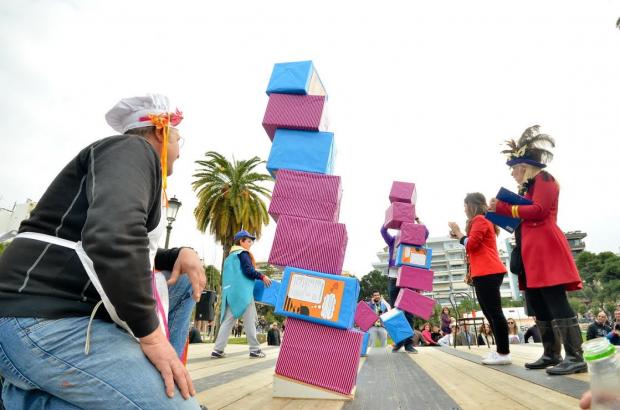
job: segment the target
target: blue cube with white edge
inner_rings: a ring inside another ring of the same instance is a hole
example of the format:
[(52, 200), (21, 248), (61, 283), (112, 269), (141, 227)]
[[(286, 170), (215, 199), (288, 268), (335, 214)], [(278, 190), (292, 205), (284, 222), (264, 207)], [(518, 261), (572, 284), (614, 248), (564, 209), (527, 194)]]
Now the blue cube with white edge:
[(368, 332), (364, 332), (363, 340), (362, 343), (361, 356), (363, 357), (367, 356), (367, 352), (369, 345), (369, 334)]
[(330, 132), (320, 132), (304, 131), (285, 129), (277, 129), (274, 136), (273, 142), (267, 164), (267, 168), (271, 175), (275, 177), (278, 169), (285, 169), (331, 175), (333, 172), (334, 148), (334, 134)]
[(432, 249), (427, 247), (404, 244), (400, 244), (398, 247), (395, 265), (399, 267), (404, 265), (426, 269), (430, 269), (432, 257)]
[(380, 318), (386, 330), (394, 343), (398, 343), (408, 338), (413, 337), (414, 333), (410, 325), (405, 316), (404, 312), (396, 308), (394, 308), (381, 315)]
[(301, 61), (297, 62), (275, 63), (266, 92), (269, 96), (272, 93), (309, 95), (328, 96), (312, 61)]
[(341, 329), (349, 329), (353, 327), (355, 312), (360, 288), (358, 278), (335, 275), (292, 267), (285, 267), (274, 313), (281, 315)]
[(255, 302), (266, 305), (275, 306), (277, 299), (281, 283), (273, 279), (269, 287), (265, 287), (265, 286), (262, 280), (255, 280), (255, 284), (253, 294)]

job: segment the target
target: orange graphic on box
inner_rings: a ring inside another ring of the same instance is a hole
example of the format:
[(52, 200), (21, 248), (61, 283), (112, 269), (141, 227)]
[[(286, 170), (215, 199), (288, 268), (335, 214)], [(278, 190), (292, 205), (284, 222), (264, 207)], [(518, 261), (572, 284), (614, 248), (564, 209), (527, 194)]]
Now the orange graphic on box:
[(408, 246), (404, 246), (401, 256), (401, 263), (406, 264), (426, 265), (427, 251), (425, 248), (421, 247)]
[(291, 272), (283, 308), (283, 310), (289, 312), (338, 323), (345, 284), (343, 281), (308, 275), (295, 272)]

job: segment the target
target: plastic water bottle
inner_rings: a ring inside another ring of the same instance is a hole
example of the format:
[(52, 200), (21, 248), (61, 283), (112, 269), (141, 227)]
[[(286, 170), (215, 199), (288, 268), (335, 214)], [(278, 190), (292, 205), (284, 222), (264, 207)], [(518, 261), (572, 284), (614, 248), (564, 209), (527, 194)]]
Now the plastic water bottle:
[(620, 409), (620, 364), (617, 359), (615, 346), (612, 345), (607, 338), (596, 338), (583, 343), (584, 358), (588, 365), (589, 371), (591, 375), (591, 382), (592, 400), (591, 409), (594, 410)]

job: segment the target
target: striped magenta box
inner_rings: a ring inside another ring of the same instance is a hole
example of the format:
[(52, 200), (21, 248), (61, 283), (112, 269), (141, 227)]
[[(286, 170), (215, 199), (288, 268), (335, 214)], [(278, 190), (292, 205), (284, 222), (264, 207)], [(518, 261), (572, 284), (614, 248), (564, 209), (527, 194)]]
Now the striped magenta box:
[(273, 140), (277, 128), (313, 131), (327, 131), (329, 125), (327, 113), (326, 100), (324, 96), (281, 94), (270, 94), (269, 100), (263, 120), (262, 124), (270, 139)]
[(346, 395), (351, 394), (356, 383), (358, 369), (363, 339), (363, 333), (352, 329), (346, 330), (338, 329), (296, 319), (287, 318), (286, 331), (276, 364), (275, 373), (288, 378)]

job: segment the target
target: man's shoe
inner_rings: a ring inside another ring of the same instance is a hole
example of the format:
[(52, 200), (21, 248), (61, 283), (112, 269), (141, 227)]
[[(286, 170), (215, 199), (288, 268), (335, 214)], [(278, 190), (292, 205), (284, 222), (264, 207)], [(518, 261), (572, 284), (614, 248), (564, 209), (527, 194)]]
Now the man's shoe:
[(250, 352), (249, 357), (252, 358), (264, 358), (266, 357), (265, 353), (260, 350), (252, 352)]
[(222, 351), (213, 350), (211, 354), (211, 358), (216, 359), (224, 358), (225, 357), (225, 353)]
[(401, 347), (393, 347), (392, 349), (392, 353), (396, 353), (399, 352), (400, 348)]
[(417, 349), (416, 349), (412, 346), (407, 346), (409, 347), (405, 347), (405, 351), (410, 354), (417, 354), (419, 353)]
[(488, 357), (482, 360), (482, 363), (486, 365), (507, 365), (512, 363), (510, 354), (503, 355), (493, 351)]

